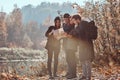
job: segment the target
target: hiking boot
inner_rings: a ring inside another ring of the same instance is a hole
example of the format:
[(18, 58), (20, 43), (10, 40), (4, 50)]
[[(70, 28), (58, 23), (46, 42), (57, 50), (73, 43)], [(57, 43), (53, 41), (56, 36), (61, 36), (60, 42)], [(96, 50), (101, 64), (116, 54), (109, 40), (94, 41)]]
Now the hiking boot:
[(54, 77), (53, 76), (49, 76), (49, 79), (54, 79)]
[(87, 77), (83, 76), (78, 80), (86, 80), (86, 78)]
[(54, 77), (60, 77), (56, 74), (54, 74)]
[(69, 76), (68, 72), (67, 74), (62, 76), (63, 77), (65, 77)]
[(78, 77), (75, 75), (67, 75), (66, 78), (68, 79), (72, 79)]

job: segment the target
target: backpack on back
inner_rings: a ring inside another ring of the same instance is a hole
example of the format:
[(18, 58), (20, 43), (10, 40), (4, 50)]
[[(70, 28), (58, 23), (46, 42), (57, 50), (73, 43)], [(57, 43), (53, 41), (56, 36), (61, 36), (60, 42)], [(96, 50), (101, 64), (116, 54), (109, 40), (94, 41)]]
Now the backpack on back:
[(86, 32), (86, 37), (89, 39), (93, 40), (97, 39), (98, 34), (97, 29), (98, 29), (97, 26), (96, 26), (94, 21), (90, 21), (88, 24)]

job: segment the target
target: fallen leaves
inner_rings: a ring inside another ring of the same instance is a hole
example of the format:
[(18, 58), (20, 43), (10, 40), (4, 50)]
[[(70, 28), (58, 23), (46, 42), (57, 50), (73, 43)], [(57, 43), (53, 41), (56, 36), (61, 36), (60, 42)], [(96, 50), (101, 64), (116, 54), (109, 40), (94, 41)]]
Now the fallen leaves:
[(22, 77), (17, 75), (14, 75), (6, 73), (1, 73), (0, 76), (0, 80), (28, 80), (26, 77)]
[[(105, 67), (107, 66), (101, 67), (96, 67), (92, 68), (92, 80), (120, 80), (120, 66), (117, 66), (115, 65), (111, 67)], [(25, 76), (20, 76), (16, 74), (0, 73), (0, 80), (48, 80), (48, 75), (47, 74), (43, 76), (39, 77), (41, 76), (31, 75), (33, 76), (27, 76), (23, 75)], [(64, 71), (62, 71), (60, 72), (59, 70), (59, 75), (62, 75), (66, 73), (65, 69)], [(81, 75), (81, 71), (79, 71), (78, 74), (79, 77)], [(66, 80), (64, 78), (60, 77), (60, 80)], [(78, 70), (81, 70), (80, 66)]]
[(120, 78), (120, 66), (115, 66), (115, 65), (111, 67), (99, 67), (99, 68), (94, 70), (95, 74), (99, 74), (97, 75), (98, 77), (97, 78), (101, 79), (99, 76), (102, 75), (102, 79), (112, 80), (119, 80)]

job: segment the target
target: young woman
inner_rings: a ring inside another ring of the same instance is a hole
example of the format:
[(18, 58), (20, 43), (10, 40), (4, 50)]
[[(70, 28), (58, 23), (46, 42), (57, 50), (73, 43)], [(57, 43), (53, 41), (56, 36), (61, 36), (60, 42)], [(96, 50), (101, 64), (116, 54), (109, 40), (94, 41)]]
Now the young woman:
[[(50, 79), (54, 77), (57, 77), (57, 73), (56, 75), (57, 71), (58, 61), (58, 57), (60, 50), (60, 42), (57, 38), (56, 40), (55, 34), (56, 35), (55, 31), (56, 31), (60, 28), (61, 24), (61, 22), (60, 17), (56, 17), (54, 20), (55, 25), (54, 26), (50, 26), (47, 31), (45, 35), (47, 37), (47, 41), (46, 48), (48, 51), (48, 60), (47, 65), (49, 74), (50, 78), (49, 76)], [(52, 75), (51, 65), (53, 56), (53, 55), (54, 53), (54, 71)]]

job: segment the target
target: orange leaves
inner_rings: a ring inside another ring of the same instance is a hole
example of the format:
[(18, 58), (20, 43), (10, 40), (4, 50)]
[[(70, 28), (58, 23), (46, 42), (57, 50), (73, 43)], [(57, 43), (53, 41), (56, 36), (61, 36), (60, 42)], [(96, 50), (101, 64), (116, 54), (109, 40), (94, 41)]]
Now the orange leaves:
[(0, 76), (0, 80), (26, 80), (28, 79), (24, 79), (27, 77), (23, 77), (16, 75), (14, 75), (6, 73), (1, 73)]
[[(96, 69), (95, 73), (98, 74), (98, 77), (100, 80), (99, 76), (102, 75), (102, 78), (105, 80), (119, 80), (120, 74), (119, 76), (120, 71), (120, 67), (119, 66), (115, 66), (115, 65), (111, 67), (100, 67)], [(93, 78), (94, 80), (94, 77)]]
[[(119, 37), (120, 27), (119, 29), (120, 25), (120, 6), (118, 5), (120, 2), (119, 0), (107, 0), (107, 2), (105, 3), (100, 3), (99, 1), (95, 3), (88, 1), (90, 2), (86, 2), (85, 7), (84, 5), (85, 13), (83, 16), (87, 17), (91, 19), (91, 18), (95, 20), (96, 24), (98, 27), (98, 37), (96, 41), (94, 43), (95, 49), (96, 51), (95, 52), (100, 54), (95, 54), (98, 56), (101, 54), (106, 55), (103, 53), (106, 53), (107, 57), (105, 58), (108, 59), (109, 57), (108, 56), (111, 52), (112, 57), (111, 58), (115, 58), (113, 57), (113, 55), (119, 52), (119, 48), (115, 48), (117, 47), (115, 46), (120, 44), (120, 35)], [(107, 65), (112, 66), (117, 63), (120, 63), (116, 61), (110, 61), (110, 59), (108, 64), (107, 62)], [(101, 64), (103, 62), (103, 57), (101, 60)], [(116, 58), (114, 59), (117, 59), (117, 56)], [(105, 63), (106, 61), (106, 60), (104, 61)]]

